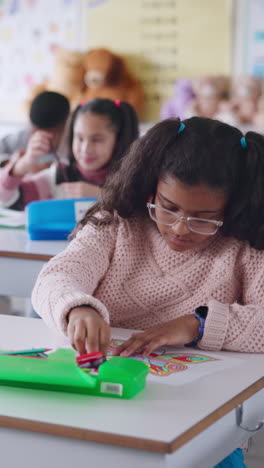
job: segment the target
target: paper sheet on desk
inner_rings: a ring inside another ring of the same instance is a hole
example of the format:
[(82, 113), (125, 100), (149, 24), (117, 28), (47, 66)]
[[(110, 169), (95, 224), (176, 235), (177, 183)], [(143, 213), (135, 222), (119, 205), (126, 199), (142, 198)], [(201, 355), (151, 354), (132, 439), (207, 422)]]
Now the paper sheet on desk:
[[(227, 369), (241, 365), (243, 362), (238, 353), (218, 352), (209, 352), (193, 348), (164, 346), (154, 352), (149, 356), (145, 358), (141, 354), (136, 354), (130, 357), (143, 361), (151, 368), (147, 379), (150, 381), (175, 385), (182, 385), (214, 373), (223, 371)], [(112, 331), (112, 337), (109, 353), (109, 359), (111, 354), (111, 350), (120, 344), (131, 336), (131, 330), (126, 330), (114, 328)], [(61, 347), (68, 348), (70, 345), (68, 338), (53, 334), (53, 348), (57, 348)]]
[(0, 227), (5, 228), (24, 228), (26, 223), (26, 219), (25, 212), (8, 209), (0, 208)]
[[(177, 385), (181, 385), (202, 378), (207, 375), (225, 370), (242, 364), (243, 360), (233, 355), (232, 356), (227, 352), (209, 352), (192, 348), (180, 348), (164, 346), (154, 352), (149, 356), (145, 358), (140, 354), (135, 354), (130, 357), (143, 361), (149, 366), (150, 370), (148, 381)], [(117, 332), (120, 338), (112, 339), (111, 347), (112, 349), (122, 343), (128, 336), (122, 336), (122, 332)]]
[[(242, 364), (244, 360), (239, 358), (239, 354), (224, 352), (207, 352), (198, 349), (186, 348), (162, 347), (150, 356), (144, 359), (140, 354), (131, 357), (145, 361), (150, 367), (150, 372), (147, 379), (149, 381), (167, 384), (180, 385), (202, 378), (207, 375), (222, 371)], [(54, 350), (61, 347), (66, 348), (70, 347), (68, 338), (51, 331), (48, 327), (44, 326), (42, 321), (37, 319), (14, 317), (12, 321), (14, 322), (14, 331), (12, 340), (8, 333), (0, 333), (0, 349), (5, 350), (16, 350), (36, 348), (51, 348)], [(128, 330), (112, 328), (112, 339), (111, 348), (116, 347), (120, 342), (129, 338), (134, 330)], [(1, 316), (1, 327), (3, 331), (10, 321), (10, 317)], [(29, 327), (31, 331), (30, 338), (26, 331)]]

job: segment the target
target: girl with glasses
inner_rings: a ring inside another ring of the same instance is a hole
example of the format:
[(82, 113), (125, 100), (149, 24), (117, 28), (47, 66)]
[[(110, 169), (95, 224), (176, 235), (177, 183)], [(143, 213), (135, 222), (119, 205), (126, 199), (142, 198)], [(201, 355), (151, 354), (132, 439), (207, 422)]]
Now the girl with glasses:
[[(50, 326), (67, 334), (74, 348), (80, 353), (98, 351), (106, 353), (110, 339), (110, 326), (141, 330), (118, 348), (115, 353), (128, 357), (140, 349), (146, 356), (162, 345), (185, 345), (207, 350), (225, 350), (245, 352), (264, 352), (264, 136), (249, 131), (244, 138), (240, 130), (218, 121), (199, 117), (194, 117), (181, 122), (177, 119), (168, 119), (157, 124), (131, 146), (128, 153), (102, 190), (101, 198), (87, 213), (75, 238), (64, 252), (53, 258), (41, 272), (32, 294), (34, 308)], [(216, 468), (244, 467), (242, 450), (237, 449)]]
[(177, 118), (161, 121), (131, 145), (128, 153), (103, 188), (101, 198), (87, 213), (80, 226), (79, 231), (66, 250), (51, 260), (40, 274), (33, 292), (33, 304), (35, 309), (50, 325), (67, 334), (78, 352), (102, 350), (106, 352), (109, 343), (111, 326), (142, 330), (117, 349), (117, 354), (128, 357), (140, 348), (147, 355), (161, 345), (190, 345), (209, 350), (224, 350), (247, 352), (264, 352), (264, 169), (264, 137), (251, 131), (244, 138), (240, 130), (218, 121), (199, 117), (194, 117), (181, 122)]

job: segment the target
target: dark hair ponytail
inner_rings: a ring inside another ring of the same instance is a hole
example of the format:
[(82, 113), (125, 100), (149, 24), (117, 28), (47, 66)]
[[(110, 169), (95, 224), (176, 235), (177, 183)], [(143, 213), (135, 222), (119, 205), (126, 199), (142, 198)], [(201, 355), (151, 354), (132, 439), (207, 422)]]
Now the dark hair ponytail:
[[(239, 129), (219, 121), (200, 117), (194, 117), (184, 121), (185, 128), (179, 133), (181, 122), (177, 119), (168, 119), (158, 123), (143, 136), (132, 144), (126, 157), (122, 161), (120, 169), (108, 179), (101, 193), (101, 199), (87, 214), (81, 224), (88, 222), (99, 224), (106, 222), (112, 222), (117, 214), (125, 219), (135, 216), (148, 216), (146, 205), (148, 198), (155, 193), (158, 180), (169, 175), (190, 186), (205, 184), (213, 190), (222, 192), (227, 200), (224, 216), (223, 234), (248, 242), (257, 249), (264, 249), (264, 137), (254, 132), (248, 132), (241, 142), (243, 135)], [(98, 220), (94, 215), (99, 211), (104, 211), (106, 215)]]
[(116, 145), (114, 149), (112, 160), (114, 162), (120, 160), (124, 155), (127, 151), (130, 145), (139, 135), (139, 131), (137, 114), (132, 106), (126, 102), (120, 101), (122, 102), (116, 101), (114, 103), (115, 107), (119, 110), (120, 116), (119, 125), (115, 124), (115, 120), (112, 120), (113, 125), (117, 127), (118, 132), (117, 136)]
[(109, 166), (112, 170), (118, 161), (123, 157), (131, 143), (138, 137), (139, 131), (137, 114), (131, 105), (125, 102), (117, 100), (115, 101), (104, 98), (96, 98), (82, 105), (78, 105), (74, 111), (69, 126), (68, 139), (69, 157), (70, 165), (75, 164), (75, 159), (72, 151), (72, 147), (74, 132), (74, 125), (79, 115), (89, 112), (106, 117), (115, 130), (116, 132), (116, 142)]
[(264, 137), (257, 133), (253, 132), (249, 132), (245, 135), (246, 147), (243, 148), (245, 157), (244, 170), (240, 182), (240, 199), (233, 202), (238, 208), (234, 211), (234, 215), (229, 224), (234, 236), (240, 239), (249, 241), (250, 244), (257, 249), (264, 250)]

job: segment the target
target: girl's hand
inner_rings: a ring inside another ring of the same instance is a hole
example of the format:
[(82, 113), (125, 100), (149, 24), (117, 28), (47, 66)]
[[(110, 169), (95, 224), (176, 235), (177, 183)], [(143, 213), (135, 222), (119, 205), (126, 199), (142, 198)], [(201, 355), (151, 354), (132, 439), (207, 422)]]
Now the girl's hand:
[(38, 159), (51, 151), (51, 146), (52, 134), (47, 131), (41, 130), (36, 130), (32, 135), (29, 140), (26, 150), (23, 156), (18, 160), (13, 168), (12, 173), (15, 176), (23, 176), (28, 173), (34, 171), (38, 165)]
[(138, 352), (138, 349), (145, 356), (149, 355), (152, 351), (161, 346), (168, 345), (183, 345), (192, 341), (198, 336), (199, 323), (194, 314), (190, 315), (187, 315), (156, 326), (146, 330), (143, 332), (133, 334), (131, 338), (114, 350), (113, 355), (129, 356), (134, 353)]
[(63, 190), (64, 198), (96, 198), (99, 196), (101, 189), (96, 185), (81, 181), (79, 182), (66, 182), (60, 185), (60, 186)]
[(110, 327), (100, 316), (94, 309), (88, 306), (86, 307), (76, 307), (71, 310), (68, 316), (68, 321), (67, 334), (74, 349), (81, 354), (100, 351), (105, 355), (108, 349), (110, 341)]

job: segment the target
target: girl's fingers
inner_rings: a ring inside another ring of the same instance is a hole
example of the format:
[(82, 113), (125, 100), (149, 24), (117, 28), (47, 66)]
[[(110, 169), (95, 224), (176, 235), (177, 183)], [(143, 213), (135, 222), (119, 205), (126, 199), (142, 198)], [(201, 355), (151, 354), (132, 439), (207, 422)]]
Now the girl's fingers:
[(70, 323), (72, 322), (69, 322), (67, 329), (67, 334), (69, 338), (71, 344), (74, 348), (74, 340), (75, 326)]
[(85, 342), (87, 334), (87, 330), (85, 326), (82, 325), (84, 324), (78, 324), (75, 328), (73, 338), (73, 345), (77, 352), (81, 354), (84, 354), (86, 351), (85, 346)]
[(135, 337), (133, 337), (125, 343), (124, 344), (123, 350), (121, 350), (120, 355), (125, 357), (130, 356), (130, 355), (135, 353), (143, 347), (144, 347), (151, 341), (152, 337), (153, 336), (143, 333), (141, 333), (141, 334)]
[(68, 188), (63, 188), (62, 191), (63, 189), (63, 193), (65, 193), (67, 195), (72, 195), (74, 199), (75, 192), (71, 189), (67, 187)]
[(112, 355), (120, 355), (127, 347), (132, 342), (133, 338), (132, 337), (129, 339), (121, 345), (114, 349), (113, 350)]
[(100, 349), (104, 356), (106, 355), (109, 347), (110, 341), (110, 327), (106, 326), (105, 326), (100, 329)]
[(90, 327), (90, 329), (88, 331), (88, 335), (86, 338), (86, 352), (89, 353), (96, 352), (100, 350), (99, 341), (99, 328), (94, 326), (95, 327)]
[(77, 196), (79, 194), (77, 194), (75, 189), (72, 183), (64, 183), (62, 184), (61, 185), (62, 190), (63, 188), (64, 193), (68, 195), (72, 195), (73, 198)]
[(118, 355), (126, 357), (131, 355), (135, 353), (141, 352), (143, 356), (147, 356), (153, 351), (161, 346), (168, 344), (168, 338), (164, 335), (155, 335), (152, 331), (148, 330), (148, 332), (144, 332), (137, 334), (132, 335), (132, 337), (113, 351), (113, 355)]
[(167, 340), (165, 336), (156, 336), (145, 346), (144, 346), (142, 354), (145, 357), (149, 355), (156, 349), (167, 344)]
[(126, 350), (127, 351), (130, 346), (132, 346), (136, 342), (139, 344), (136, 344), (136, 349), (139, 349), (143, 346), (144, 336), (146, 337), (146, 333), (145, 335), (143, 331), (142, 333), (136, 333), (132, 334), (131, 338), (130, 338), (121, 345), (114, 349), (112, 354), (115, 355), (121, 355), (125, 356), (125, 354), (121, 354)]

